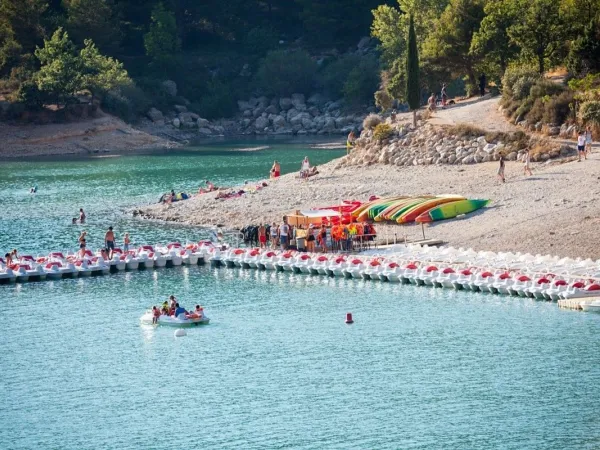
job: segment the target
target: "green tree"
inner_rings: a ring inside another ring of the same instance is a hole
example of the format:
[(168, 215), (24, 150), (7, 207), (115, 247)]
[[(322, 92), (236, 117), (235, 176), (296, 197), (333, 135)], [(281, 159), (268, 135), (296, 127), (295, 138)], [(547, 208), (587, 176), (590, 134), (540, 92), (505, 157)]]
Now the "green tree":
[(570, 72), (579, 76), (584, 76), (590, 73), (600, 72), (600, 22), (596, 20), (592, 20), (585, 29), (583, 34), (572, 42), (569, 54), (567, 60), (567, 67)]
[(81, 60), (78, 56), (74, 45), (69, 39), (68, 34), (62, 28), (58, 28), (49, 40), (44, 40), (44, 47), (35, 49), (35, 54), (40, 62), (41, 67), (35, 78), (38, 89), (46, 94), (50, 100), (59, 104), (65, 104), (71, 101), (75, 94), (83, 88), (82, 77), (82, 67)]
[(88, 89), (92, 94), (93, 97), (100, 97), (109, 91), (118, 89), (126, 86), (132, 84), (127, 72), (124, 68), (122, 63), (110, 57), (102, 55), (91, 39), (86, 39), (84, 48), (80, 51), (81, 67), (81, 80), (82, 88)]
[(92, 39), (97, 46), (104, 52), (114, 52), (118, 51), (120, 42), (119, 23), (115, 14), (113, 0), (63, 0), (63, 6), (67, 14), (67, 21), (66, 26), (70, 35), (78, 45), (82, 45), (86, 39)]
[(406, 31), (403, 25), (403, 15), (401, 11), (388, 5), (381, 5), (372, 12), (374, 18), (371, 27), (371, 36), (379, 40), (383, 58), (387, 63), (391, 63), (398, 58), (405, 52), (406, 46), (405, 37)]
[(419, 77), (419, 60), (417, 43), (417, 39), (414, 28), (413, 15), (410, 16), (407, 44), (406, 75), (406, 96), (409, 107), (413, 113), (413, 125), (416, 129), (417, 122), (416, 113), (420, 106), (421, 95)]
[(476, 86), (476, 69), (482, 58), (481, 56), (470, 52), (471, 45), (474, 37), (484, 16), (483, 4), (482, 0), (452, 0), (436, 22), (433, 31), (428, 37), (423, 47), (423, 53), (424, 59), (429, 59), (432, 64), (449, 71), (456, 77), (466, 75), (471, 85)]
[(517, 22), (518, 15), (518, 11), (514, 6), (514, 2), (503, 0), (493, 0), (486, 3), (484, 10), (485, 16), (482, 20), (478, 31), (476, 31), (471, 42), (470, 53), (481, 57), (488, 68), (488, 71), (496, 69), (498, 76), (501, 78), (509, 63), (518, 56), (519, 49), (510, 38), (506, 30)]
[(146, 55), (150, 57), (153, 63), (158, 70), (166, 71), (169, 65), (173, 63), (175, 57), (179, 52), (181, 48), (181, 42), (178, 36), (178, 31), (174, 13), (166, 9), (162, 3), (158, 3), (152, 11), (151, 22), (148, 33), (144, 34), (144, 44), (146, 51)]
[(281, 96), (286, 96), (295, 93), (301, 93), (308, 94), (314, 86), (317, 66), (308, 53), (304, 51), (300, 51), (288, 52), (280, 50), (269, 52), (261, 62), (255, 77), (255, 83), (257, 88), (266, 95)]
[(33, 53), (37, 45), (42, 43), (44, 35), (44, 27), (42, 23), (42, 17), (47, 8), (47, 2), (44, 0), (0, 0), (0, 75), (8, 73), (14, 67), (19, 65), (21, 56)]
[(565, 39), (568, 34), (568, 29), (563, 19), (560, 8), (560, 2), (553, 0), (512, 0), (517, 2), (519, 14), (517, 23), (507, 29), (508, 34), (513, 42), (521, 49), (523, 57), (535, 60), (540, 74), (544, 74), (547, 63), (554, 64), (564, 48)]

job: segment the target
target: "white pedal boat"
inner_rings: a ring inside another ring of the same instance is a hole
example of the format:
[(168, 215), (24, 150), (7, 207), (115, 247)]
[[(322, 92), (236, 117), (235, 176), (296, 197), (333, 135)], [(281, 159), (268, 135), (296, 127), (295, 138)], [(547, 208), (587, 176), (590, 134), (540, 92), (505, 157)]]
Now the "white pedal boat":
[[(186, 318), (184, 314), (180, 314), (178, 318), (171, 316), (161, 315), (158, 319), (158, 325), (178, 327), (187, 327), (203, 325), (209, 324), (210, 318), (205, 315), (201, 318)], [(140, 317), (140, 322), (145, 325), (153, 325), (153, 315), (152, 310), (148, 310)]]
[(585, 301), (581, 301), (580, 305), (583, 311), (588, 312), (593, 312), (600, 313), (600, 300), (594, 300), (592, 301), (589, 300)]

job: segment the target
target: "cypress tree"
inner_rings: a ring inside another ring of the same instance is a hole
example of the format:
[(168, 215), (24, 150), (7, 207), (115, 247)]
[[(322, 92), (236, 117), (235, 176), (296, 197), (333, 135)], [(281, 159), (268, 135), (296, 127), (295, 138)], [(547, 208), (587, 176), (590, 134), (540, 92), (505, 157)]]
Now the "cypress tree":
[(420, 106), (420, 96), (419, 67), (418, 50), (413, 17), (411, 13), (409, 25), (408, 40), (408, 47), (406, 67), (406, 97), (410, 110), (413, 111), (413, 124), (415, 128), (417, 124), (416, 113)]

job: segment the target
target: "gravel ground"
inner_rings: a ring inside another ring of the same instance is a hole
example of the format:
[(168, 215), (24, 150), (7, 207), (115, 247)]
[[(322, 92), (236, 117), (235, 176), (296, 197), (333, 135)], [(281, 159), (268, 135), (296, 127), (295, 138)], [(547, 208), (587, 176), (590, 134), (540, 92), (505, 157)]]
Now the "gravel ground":
[[(205, 194), (171, 205), (153, 205), (139, 208), (143, 217), (206, 226), (222, 224), (230, 228), (238, 228), (245, 225), (279, 221), (283, 215), (300, 209), (337, 204), (344, 199), (366, 200), (370, 195), (460, 194), (470, 198), (486, 198), (492, 200), (488, 207), (464, 218), (441, 222), (425, 227), (426, 238), (440, 239), (455, 247), (470, 247), (476, 250), (513, 251), (599, 259), (600, 255), (598, 235), (600, 228), (600, 156), (594, 153), (589, 160), (582, 162), (561, 162), (533, 165), (533, 176), (523, 176), (522, 163), (508, 162), (506, 168), (507, 183), (503, 184), (496, 178), (497, 162), (466, 166), (419, 166), (408, 168), (375, 165), (365, 168), (336, 168), (337, 161), (319, 167), (321, 174), (307, 181), (299, 180), (294, 173), (285, 175), (262, 190), (239, 198), (217, 200), (213, 194)], [(421, 237), (421, 225), (392, 225), (379, 228), (381, 234), (404, 236), (415, 239)]]

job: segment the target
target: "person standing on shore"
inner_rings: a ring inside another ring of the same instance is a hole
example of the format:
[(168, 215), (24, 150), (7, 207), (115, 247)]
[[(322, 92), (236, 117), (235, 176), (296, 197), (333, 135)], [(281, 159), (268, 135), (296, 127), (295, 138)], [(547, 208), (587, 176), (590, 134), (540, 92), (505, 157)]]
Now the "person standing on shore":
[(279, 236), (281, 248), (282, 250), (286, 250), (288, 248), (289, 242), (288, 237), (289, 239), (289, 226), (285, 220), (285, 218), (283, 222), (280, 226), (279, 229)]
[(445, 82), (442, 87), (441, 92), (442, 108), (445, 108), (447, 101), (448, 96), (447, 95), (447, 86)]
[(581, 162), (582, 155), (585, 159), (587, 159), (586, 150), (586, 134), (584, 131), (580, 131), (578, 137), (578, 162)]
[(277, 160), (275, 160), (271, 169), (270, 174), (270, 178), (272, 179), (276, 179), (280, 177), (281, 170), (280, 165)]
[(271, 246), (272, 250), (277, 248), (277, 242), (279, 233), (278, 232), (278, 227), (275, 222), (271, 225), (270, 230)]
[(258, 236), (260, 247), (261, 248), (266, 248), (267, 237), (266, 236), (266, 228), (264, 224), (260, 224), (258, 231)]
[(86, 219), (86, 214), (84, 212), (83, 208), (80, 208), (79, 220), (80, 224), (84, 224)]
[(522, 159), (524, 164), (524, 175), (532, 175), (532, 172), (530, 166), (530, 154), (529, 149), (526, 149)]
[(500, 155), (499, 163), (499, 167), (497, 173), (499, 179), (504, 183), (505, 183), (505, 163), (504, 156), (502, 155)]
[(109, 259), (112, 260), (115, 247), (115, 237), (112, 226), (111, 225), (105, 235), (105, 248), (107, 248), (109, 253)]
[(586, 153), (591, 155), (592, 151), (592, 145), (593, 141), (592, 136), (592, 131), (590, 126), (588, 126), (585, 133), (586, 139)]
[(486, 77), (483, 73), (480, 77), (479, 81), (480, 97), (483, 97), (485, 94), (486, 81)]

